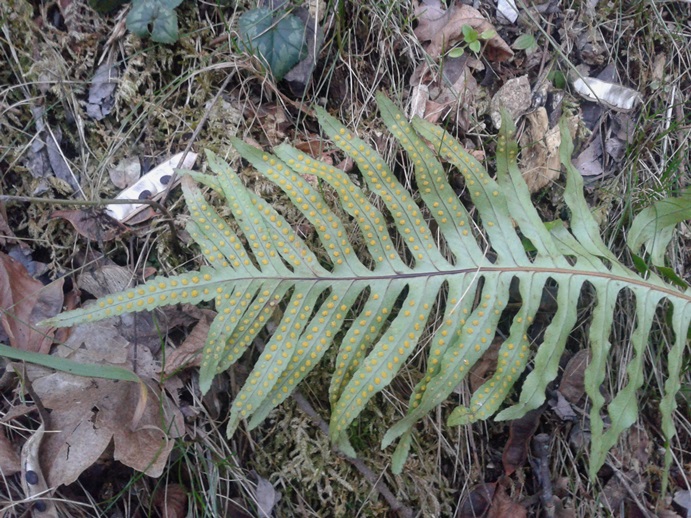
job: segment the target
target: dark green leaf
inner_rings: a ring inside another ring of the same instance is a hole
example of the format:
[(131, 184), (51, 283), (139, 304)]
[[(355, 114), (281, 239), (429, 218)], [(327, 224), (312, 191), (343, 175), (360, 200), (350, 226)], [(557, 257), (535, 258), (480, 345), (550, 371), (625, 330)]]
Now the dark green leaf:
[(142, 38), (150, 36), (153, 41), (161, 43), (174, 43), (178, 38), (178, 30), (177, 15), (173, 9), (182, 2), (179, 0), (135, 0), (132, 5), (132, 9), (128, 15), (126, 21), (127, 28), (132, 32)]
[(566, 85), (566, 77), (562, 72), (557, 70), (552, 70), (548, 75), (548, 79), (553, 82), (554, 87), (560, 89), (564, 89)]
[(305, 26), (299, 18), (284, 11), (275, 11), (265, 8), (258, 8), (247, 12), (241, 16), (239, 22), (240, 44), (249, 52), (264, 59), (277, 81), (281, 79), (306, 55), (305, 32)]

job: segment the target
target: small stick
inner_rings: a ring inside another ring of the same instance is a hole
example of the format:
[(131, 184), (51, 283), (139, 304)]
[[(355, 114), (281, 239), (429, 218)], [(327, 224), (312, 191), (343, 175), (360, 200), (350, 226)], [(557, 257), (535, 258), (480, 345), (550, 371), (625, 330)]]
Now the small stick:
[(546, 518), (555, 518), (555, 506), (549, 464), (549, 456), (550, 436), (545, 433), (541, 433), (534, 436), (532, 443), (533, 454), (535, 458), (530, 460), (539, 485), (541, 489), (540, 498)]

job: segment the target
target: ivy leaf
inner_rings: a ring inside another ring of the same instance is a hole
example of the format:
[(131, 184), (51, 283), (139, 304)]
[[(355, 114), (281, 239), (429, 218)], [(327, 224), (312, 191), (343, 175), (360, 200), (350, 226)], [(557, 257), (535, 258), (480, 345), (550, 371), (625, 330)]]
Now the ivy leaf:
[(257, 8), (247, 12), (240, 17), (239, 23), (240, 43), (243, 48), (254, 55), (263, 58), (278, 82), (306, 55), (305, 32), (305, 27), (302, 21), (297, 17), (284, 11), (273, 11), (267, 8)]
[(177, 15), (174, 10), (183, 0), (133, 0), (132, 5), (132, 9), (128, 15), (126, 21), (127, 28), (136, 35), (143, 38), (150, 36), (153, 41), (157, 42), (170, 44), (176, 42), (178, 38), (178, 30)]

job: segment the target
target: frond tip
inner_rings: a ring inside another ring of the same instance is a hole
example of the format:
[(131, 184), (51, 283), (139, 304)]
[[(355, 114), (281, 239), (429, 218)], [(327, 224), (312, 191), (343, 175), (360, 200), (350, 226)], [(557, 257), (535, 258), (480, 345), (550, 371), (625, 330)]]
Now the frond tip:
[[(592, 359), (586, 373), (586, 391), (592, 401), (592, 475), (603, 465), (606, 452), (638, 415), (636, 392), (643, 382), (643, 358), (657, 306), (664, 302), (670, 307), (675, 335), (661, 407), (663, 432), (669, 441), (675, 433), (672, 417), (691, 316), (691, 291), (679, 291), (651, 274), (645, 279), (623, 266), (604, 244), (582, 194), (582, 180), (569, 161), (574, 147), (563, 123), (561, 158), (567, 174), (565, 201), (572, 215), (570, 225), (541, 222), (517, 165), (513, 123), (505, 115), (497, 145), (497, 174), (494, 178), (445, 130), (417, 118), (410, 123), (384, 95), (376, 96), (384, 123), (410, 157), (420, 198), (408, 191), (374, 149), (324, 110), (316, 108), (319, 123), (334, 143), (356, 163), (367, 188), (358, 187), (346, 173), (283, 144), (270, 154), (233, 139), (233, 145), (256, 170), (277, 185), (316, 230), (322, 250), (311, 250), (276, 209), (244, 187), (239, 177), (223, 160), (208, 151), (207, 162), (214, 175), (189, 172), (182, 186), (191, 217), (188, 228), (210, 266), (171, 278), (160, 278), (47, 321), (46, 325), (65, 326), (184, 301), (214, 300), (218, 314), (210, 327), (200, 370), (200, 387), (206, 393), (215, 375), (231, 366), (247, 349), (269, 321), (275, 330), (232, 406), (227, 433), (232, 434), (243, 418), (256, 427), (315, 367), (331, 347), (337, 347), (329, 397), (332, 407), (330, 430), (332, 439), (347, 448), (347, 429), (375, 395), (388, 385), (420, 344), (435, 306), (444, 315), (431, 330), (425, 370), (411, 395), (408, 412), (383, 438), (384, 447), (401, 438), (394, 465), (400, 471), (410, 448), (414, 424), (451, 394), (493, 342), (500, 341), (497, 372), (474, 393), (468, 407), (459, 407), (449, 416), (449, 424), (468, 423), (493, 416), (511, 394), (513, 385), (522, 381), (517, 401), (499, 413), (497, 419), (515, 419), (544, 403), (546, 386), (558, 375), (558, 362), (577, 317), (577, 300), (586, 281), (596, 293), (588, 335)], [(631, 336), (634, 356), (626, 367), (628, 383), (606, 408), (599, 388), (606, 376), (610, 334), (617, 295), (626, 287), (636, 297), (636, 327)], [(557, 309), (539, 344), (532, 344), (530, 328), (539, 309), (542, 292), (548, 283), (557, 287)], [(449, 185), (443, 165), (432, 149), (461, 172), (476, 212), (473, 218)], [(208, 186), (227, 200), (234, 222), (225, 221), (202, 196), (194, 181)], [(336, 193), (349, 220), (344, 221), (305, 177), (310, 174)], [(507, 311), (512, 281), (519, 281), (520, 308)], [(480, 246), (472, 226), (480, 225), (487, 246)], [(522, 240), (529, 239), (535, 252), (527, 254)], [(366, 253), (357, 252), (354, 242), (365, 243)], [(606, 410), (612, 425), (605, 430), (603, 415)], [(384, 206), (390, 218), (376, 207)]]

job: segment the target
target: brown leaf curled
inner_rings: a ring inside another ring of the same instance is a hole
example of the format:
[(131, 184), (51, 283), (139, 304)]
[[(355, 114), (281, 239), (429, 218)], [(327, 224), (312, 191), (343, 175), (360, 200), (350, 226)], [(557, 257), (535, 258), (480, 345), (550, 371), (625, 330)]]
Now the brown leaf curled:
[(53, 341), (54, 330), (36, 328), (36, 323), (53, 316), (61, 311), (63, 302), (62, 279), (45, 286), (39, 281), (31, 277), (24, 266), (9, 256), (0, 252), (0, 323), (9, 337), (10, 345), (15, 348), (34, 352), (47, 353)]
[(455, 44), (463, 40), (463, 26), (468, 25), (480, 34), (487, 31), (494, 31), (494, 35), (486, 41), (486, 47), (483, 54), (491, 61), (506, 61), (514, 55), (510, 47), (502, 38), (497, 35), (493, 25), (477, 10), (469, 6), (454, 4), (445, 10), (438, 0), (422, 0), (414, 13), (418, 18), (418, 25), (414, 32), (420, 41), (428, 43), (426, 49), (431, 58), (436, 58)]

